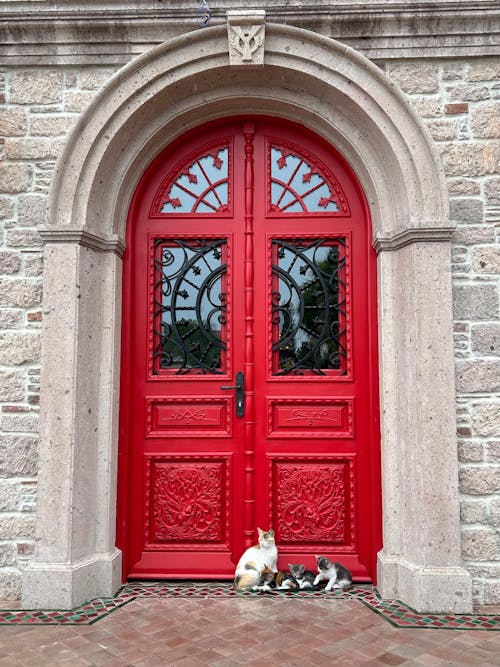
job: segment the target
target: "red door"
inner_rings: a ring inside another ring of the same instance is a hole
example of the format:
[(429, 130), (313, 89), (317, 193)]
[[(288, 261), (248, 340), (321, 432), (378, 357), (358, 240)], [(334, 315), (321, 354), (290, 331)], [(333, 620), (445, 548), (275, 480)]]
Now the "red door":
[(230, 578), (243, 549), (255, 542), (256, 526), (275, 529), (282, 568), (289, 562), (304, 562), (312, 568), (317, 552), (343, 562), (359, 580), (374, 578), (375, 554), (380, 545), (380, 489), (376, 363), (375, 263), (366, 204), (353, 174), (339, 155), (319, 138), (295, 124), (261, 118), (237, 119), (212, 124), (179, 139), (155, 160), (141, 180), (129, 214), (127, 251), (124, 260), (124, 290), (119, 508), (118, 536), (125, 555), (125, 576), (140, 578)]

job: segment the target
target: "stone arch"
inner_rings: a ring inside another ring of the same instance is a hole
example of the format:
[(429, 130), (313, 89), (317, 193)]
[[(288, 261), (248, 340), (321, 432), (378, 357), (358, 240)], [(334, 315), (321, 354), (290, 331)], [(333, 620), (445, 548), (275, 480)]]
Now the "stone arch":
[(364, 189), (371, 211), (375, 246), (379, 254), (379, 305), (384, 547), (379, 556), (379, 588), (384, 596), (401, 598), (418, 609), (466, 611), (471, 608), (470, 575), (461, 568), (456, 464), (450, 280), (448, 200), (444, 178), (433, 142), (406, 100), (381, 70), (351, 48), (307, 30), (267, 24), (264, 67), (230, 66), (226, 25), (205, 29), (170, 40), (137, 57), (112, 77), (81, 116), (56, 165), (45, 237), (44, 320), (42, 351), (42, 430), (37, 553), (24, 575), (23, 600), (28, 607), (70, 607), (92, 597), (114, 593), (120, 582), (120, 552), (114, 547), (121, 298), (121, 255), (124, 250), (124, 227), (134, 188), (149, 162), (174, 138), (205, 120), (242, 113), (258, 113), (284, 117), (306, 125), (335, 145), (354, 169)]

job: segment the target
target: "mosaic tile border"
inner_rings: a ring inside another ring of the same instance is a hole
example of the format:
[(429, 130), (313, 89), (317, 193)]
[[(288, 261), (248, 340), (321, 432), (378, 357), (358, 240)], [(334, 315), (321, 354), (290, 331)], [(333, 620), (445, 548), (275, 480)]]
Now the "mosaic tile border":
[(313, 598), (325, 601), (336, 599), (356, 599), (395, 627), (406, 628), (436, 629), (477, 630), (500, 631), (500, 614), (421, 614), (399, 601), (385, 601), (380, 598), (375, 588), (369, 584), (353, 586), (349, 591), (284, 591), (277, 591), (271, 594), (266, 593), (236, 592), (231, 582), (176, 582), (152, 581), (150, 582), (128, 582), (112, 597), (99, 597), (70, 611), (52, 610), (0, 610), (0, 625), (90, 625), (137, 598), (214, 598), (257, 597), (271, 599), (276, 595), (289, 598), (302, 599)]

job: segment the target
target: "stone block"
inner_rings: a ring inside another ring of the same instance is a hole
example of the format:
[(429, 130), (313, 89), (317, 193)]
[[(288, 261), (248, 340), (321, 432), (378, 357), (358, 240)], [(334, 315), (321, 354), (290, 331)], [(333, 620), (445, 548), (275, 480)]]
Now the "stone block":
[(459, 471), (459, 477), (460, 489), (462, 493), (473, 495), (484, 495), (496, 493), (500, 491), (500, 466), (492, 465), (488, 467), (484, 467), (468, 465), (462, 465)]
[(0, 512), (14, 512), (19, 510), (19, 500), (20, 502), (19, 486), (17, 482), (10, 479), (0, 479)]
[(410, 102), (417, 114), (421, 118), (433, 118), (442, 116), (441, 104), (438, 99), (428, 98), (419, 98), (411, 98)]
[(0, 516), (0, 539), (9, 538), (7, 539), (24, 538), (33, 538), (35, 530), (35, 517), (27, 514), (5, 514)]
[(419, 93), (436, 93), (439, 89), (439, 76), (438, 67), (432, 64), (418, 63), (412, 63), (393, 66), (390, 70), (389, 77), (399, 85), (404, 92), (412, 94)]
[(40, 281), (33, 279), (11, 278), (0, 278), (0, 306), (30, 308), (41, 305), (41, 298), (42, 286)]
[(453, 102), (455, 101), (462, 102), (476, 102), (481, 100), (490, 99), (490, 92), (488, 86), (472, 85), (459, 85), (459, 86), (447, 88), (448, 99)]
[(500, 64), (497, 58), (493, 59), (490, 58), (486, 59), (478, 59), (475, 61), (471, 61), (468, 68), (467, 77), (468, 81), (494, 81), (500, 78)]
[(483, 202), (479, 199), (468, 198), (466, 199), (452, 199), (450, 202), (450, 218), (458, 223), (471, 225), (474, 224), (479, 224), (483, 222)]
[(27, 191), (31, 186), (33, 174), (33, 170), (30, 165), (10, 163), (12, 164), (0, 164), (0, 192), (13, 194)]
[(42, 241), (40, 235), (36, 230), (26, 229), (14, 229), (8, 231), (6, 235), (6, 245), (12, 247), (22, 247), (29, 248), (42, 246)]
[(500, 543), (499, 538), (492, 529), (484, 528), (464, 528), (462, 531), (462, 554), (465, 560), (478, 561), (486, 561), (495, 560), (498, 556), (498, 551), (500, 548)]
[(449, 181), (448, 185), (449, 195), (480, 195), (480, 185), (476, 180), (462, 179), (458, 179), (453, 179)]
[(37, 195), (24, 195), (19, 197), (18, 206), (18, 224), (25, 226), (36, 226), (43, 225), (46, 220), (47, 200), (45, 196)]
[(453, 287), (453, 315), (456, 320), (466, 320), (497, 319), (499, 312), (499, 297), (496, 284), (460, 284)]
[(6, 402), (21, 401), (24, 397), (24, 377), (22, 373), (0, 369), (0, 401)]
[(66, 112), (70, 112), (81, 113), (90, 103), (94, 98), (96, 93), (89, 91), (82, 91), (78, 92), (70, 92), (65, 95), (64, 109)]
[(15, 432), (24, 433), (37, 433), (39, 430), (39, 415), (35, 413), (31, 413), (29, 414), (5, 414), (0, 419), (0, 428), (7, 433)]
[(4, 567), (9, 566), (16, 564), (17, 560), (17, 556), (16, 549), (13, 543), (5, 542), (0, 542), (0, 567)]
[(14, 200), (10, 198), (4, 196), (0, 196), (0, 219), (4, 219), (12, 217), (14, 213)]
[(470, 524), (483, 523), (487, 522), (488, 510), (488, 504), (486, 500), (482, 499), (462, 499), (460, 503), (460, 512), (461, 522)]
[(0, 329), (11, 329), (18, 328), (21, 324), (21, 311), (17, 310), (5, 309), (0, 308)]
[(5, 600), (16, 600), (20, 598), (21, 594), (21, 575), (18, 569), (10, 568), (4, 568), (0, 573), (0, 599)]
[(41, 138), (7, 138), (5, 141), (5, 154), (8, 159), (17, 160), (39, 160), (43, 159), (56, 158), (62, 150), (64, 142), (60, 140)]
[(500, 497), (494, 497), (489, 501), (488, 506), (488, 514), (489, 522), (492, 526), (497, 528), (500, 527)]
[(40, 332), (34, 332), (4, 331), (0, 333), (0, 364), (11, 365), (18, 365), (28, 363), (38, 362), (40, 358)]
[[(486, 448), (486, 461), (491, 462), (500, 462), (500, 440), (494, 440), (487, 443)], [(498, 525), (500, 526), (500, 521)]]
[[(500, 581), (485, 581), (483, 588), (483, 605), (492, 605), (496, 606), (500, 605)], [(500, 567), (496, 577), (500, 578)]]
[(449, 176), (479, 176), (498, 173), (500, 168), (500, 142), (496, 141), (491, 141), (487, 143), (459, 143), (443, 145), (439, 146), (441, 156), (446, 175)]
[(48, 115), (40, 115), (32, 119), (30, 127), (30, 134), (33, 136), (42, 136), (49, 137), (54, 136), (59, 136), (63, 137), (67, 135), (72, 127), (76, 122), (77, 118), (76, 114), (72, 115), (68, 114), (52, 114)]
[(473, 136), (477, 138), (500, 138), (500, 102), (491, 102), (479, 105), (472, 110), (471, 115), (471, 124)]
[(90, 69), (80, 71), (80, 86), (82, 89), (97, 90), (101, 88), (107, 82), (114, 72), (111, 70), (105, 70), (101, 69), (95, 70)]
[(472, 426), (474, 435), (497, 438), (500, 431), (500, 401), (493, 401), (489, 402), (474, 403), (472, 406)]
[(21, 136), (27, 133), (27, 117), (25, 109), (13, 108), (9, 108), (0, 110), (0, 137)]
[(480, 226), (476, 225), (474, 226), (459, 226), (453, 231), (452, 238), (454, 244), (459, 245), (471, 245), (493, 243), (495, 242), (495, 233), (493, 228), (485, 226)]
[(462, 64), (454, 63), (444, 63), (442, 69), (443, 75), (443, 79), (448, 80), (452, 80), (463, 79), (464, 75), (464, 67)]
[(461, 359), (456, 362), (456, 384), (457, 392), (462, 393), (472, 393), (495, 392), (500, 390), (500, 359), (496, 360), (470, 359)]
[(427, 122), (427, 126), (432, 136), (435, 141), (444, 141), (453, 140), (458, 137), (458, 127), (456, 122), (445, 119), (429, 119)]
[(0, 250), (0, 274), (13, 274), (18, 272), (21, 264), (20, 259), (19, 253)]
[(480, 246), (472, 249), (472, 262), (474, 270), (478, 273), (485, 274), (500, 274), (500, 246), (496, 245), (497, 246)]
[(63, 89), (63, 72), (37, 70), (39, 71), (14, 72), (10, 78), (10, 93), (8, 97), (8, 102), (16, 104), (50, 104), (62, 101)]
[(472, 352), (487, 356), (500, 356), (500, 322), (494, 322), (490, 323), (472, 324), (471, 331), (471, 346)]
[(482, 442), (473, 441), (467, 440), (463, 440), (458, 443), (458, 455), (459, 461), (464, 462), (482, 462), (484, 459), (484, 447)]
[(23, 259), (24, 273), (27, 277), (36, 277), (41, 275), (43, 271), (43, 255), (36, 253), (26, 253)]
[(488, 206), (500, 206), (500, 178), (492, 178), (490, 179), (486, 179), (484, 188), (486, 200)]

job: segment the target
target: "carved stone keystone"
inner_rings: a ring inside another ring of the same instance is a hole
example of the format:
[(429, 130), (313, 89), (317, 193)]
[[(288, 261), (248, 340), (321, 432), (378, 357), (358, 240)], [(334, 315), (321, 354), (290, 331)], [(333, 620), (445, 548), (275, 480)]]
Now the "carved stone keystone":
[(229, 57), (231, 66), (264, 66), (265, 21), (265, 10), (259, 10), (249, 11), (243, 10), (227, 11), (228, 44), (229, 48)]

